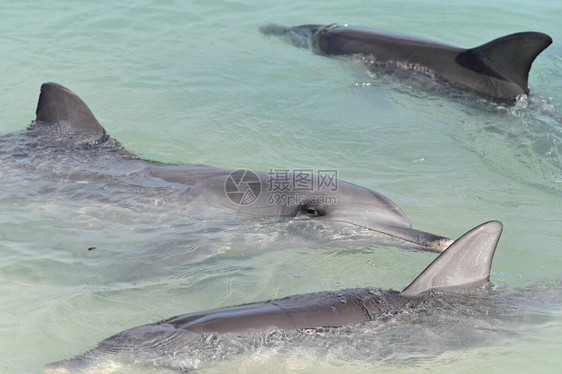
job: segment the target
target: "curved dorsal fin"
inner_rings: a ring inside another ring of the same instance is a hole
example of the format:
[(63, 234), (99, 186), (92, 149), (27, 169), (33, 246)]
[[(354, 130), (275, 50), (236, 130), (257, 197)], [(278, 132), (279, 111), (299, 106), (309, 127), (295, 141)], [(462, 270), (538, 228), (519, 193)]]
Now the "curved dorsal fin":
[(99, 135), (102, 138), (105, 134), (105, 130), (99, 123), (85, 102), (77, 95), (66, 87), (56, 83), (49, 82), (42, 85), (36, 112), (37, 117), (35, 122), (40, 122), (52, 125), (58, 124), (70, 129), (75, 134)]
[(433, 261), (401, 294), (408, 297), (415, 297), (435, 288), (461, 286), (483, 281), (489, 279), (492, 261), (495, 250), (503, 229), (502, 223), (498, 221), (490, 221), (474, 228), (460, 237)]
[(539, 54), (552, 43), (551, 37), (543, 33), (535, 32), (521, 32), (502, 37), (494, 40), (475, 48), (469, 49), (464, 52), (459, 54), (456, 58), (457, 63), (480, 73), (493, 76), (513, 82), (519, 86), (525, 93), (529, 93), (528, 82), (528, 76), (532, 63)]

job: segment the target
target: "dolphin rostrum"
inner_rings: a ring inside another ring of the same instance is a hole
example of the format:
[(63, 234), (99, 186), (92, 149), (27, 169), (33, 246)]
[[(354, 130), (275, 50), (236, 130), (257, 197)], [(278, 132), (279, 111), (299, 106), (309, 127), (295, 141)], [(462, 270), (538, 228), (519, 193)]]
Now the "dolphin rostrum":
[(109, 136), (88, 107), (75, 93), (57, 83), (46, 83), (42, 85), (37, 110), (37, 118), (27, 130), (9, 135), (16, 136), (17, 149), (10, 149), (19, 157), (13, 157), (13, 161), (35, 170), (42, 168), (49, 172), (58, 174), (66, 181), (79, 180), (81, 188), (85, 188), (95, 182), (110, 184), (119, 184), (119, 188), (138, 187), (158, 189), (174, 188), (181, 198), (204, 202), (206, 206), (227, 207), (243, 215), (263, 217), (291, 217), (297, 219), (306, 219), (339, 221), (369, 229), (395, 240), (408, 243), (438, 252), (442, 251), (452, 243), (450, 239), (413, 229), (409, 220), (398, 206), (388, 198), (377, 192), (339, 180), (335, 177), (306, 173), (290, 176), (280, 173), (255, 172), (248, 170), (229, 170), (192, 164), (178, 165), (169, 165), (141, 159), (124, 149), (121, 144)]
[(553, 42), (549, 35), (537, 32), (522, 32), (504, 36), (477, 47), (465, 49), (430, 40), (370, 28), (333, 25), (307, 25), (292, 27), (271, 24), (259, 28), (265, 35), (275, 35), (287, 40), (298, 47), (311, 48), (315, 54), (327, 56), (348, 56), (359, 55), (370, 68), (404, 69), (437, 77), (453, 85), (496, 100), (505, 101), (514, 101), (519, 94), (529, 94), (528, 76), (532, 63), (539, 54)]
[[(126, 330), (104, 340), (95, 348), (81, 356), (51, 364), (47, 368), (53, 372), (60, 370), (77, 370), (87, 366), (91, 358), (114, 354), (133, 354), (133, 363), (137, 361), (134, 357), (146, 350), (153, 350), (155, 354), (168, 354), (172, 352), (195, 352), (195, 347), (190, 347), (190, 338), (206, 333), (252, 332), (258, 330), (289, 330), (324, 327), (334, 327), (369, 321), (385, 312), (401, 310), (406, 304), (415, 306), (416, 300), (422, 300), (432, 290), (474, 286), (489, 280), (492, 261), (504, 225), (498, 221), (489, 221), (474, 228), (463, 235), (441, 254), (408, 286), (401, 292), (376, 290), (368, 288), (304, 294), (286, 297), (286, 298), (181, 315), (158, 322)], [(151, 359), (152, 364), (159, 361)]]

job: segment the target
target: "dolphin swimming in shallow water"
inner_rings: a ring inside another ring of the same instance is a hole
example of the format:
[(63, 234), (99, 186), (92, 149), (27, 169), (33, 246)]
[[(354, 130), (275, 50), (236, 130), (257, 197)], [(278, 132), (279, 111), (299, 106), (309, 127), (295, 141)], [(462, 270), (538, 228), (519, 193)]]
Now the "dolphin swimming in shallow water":
[(505, 36), (474, 48), (465, 49), (429, 40), (370, 28), (333, 25), (307, 25), (292, 27), (271, 24), (259, 28), (265, 35), (275, 35), (288, 40), (297, 47), (310, 48), (317, 54), (327, 56), (347, 56), (360, 55), (371, 69), (384, 68), (410, 70), (439, 78), (453, 85), (493, 99), (509, 101), (515, 100), (518, 95), (529, 94), (528, 76), (532, 63), (539, 54), (553, 42), (548, 35), (537, 32), (521, 32)]
[(46, 83), (42, 85), (37, 110), (37, 118), (28, 129), (1, 137), (0, 158), (4, 164), (10, 162), (33, 170), (55, 174), (70, 185), (73, 181), (77, 186), (75, 194), (97, 182), (105, 184), (104, 195), (113, 196), (111, 186), (118, 186), (115, 195), (124, 188), (151, 190), (164, 190), (172, 187), (180, 199), (199, 200), (209, 207), (227, 207), (243, 215), (263, 217), (291, 217), (297, 219), (306, 219), (339, 221), (369, 229), (396, 240), (440, 252), (450, 245), (450, 239), (413, 229), (409, 220), (397, 205), (382, 194), (333, 178), (324, 179), (318, 175), (303, 174), (298, 181), (310, 183), (287, 185), (287, 176), (244, 170), (235, 171), (193, 164), (179, 165), (167, 165), (141, 159), (124, 149), (121, 144), (109, 136), (88, 107), (75, 93), (57, 83)]
[[(196, 355), (198, 345), (206, 341), (205, 336), (198, 338), (201, 334), (250, 333), (258, 331), (289, 330), (324, 327), (334, 327), (369, 321), (381, 314), (414, 305), (431, 291), (450, 288), (453, 293), (455, 287), (473, 287), (489, 280), (492, 260), (504, 226), (498, 221), (490, 221), (474, 228), (459, 238), (433, 261), (414, 281), (401, 292), (375, 290), (367, 288), (305, 294), (265, 302), (249, 304), (181, 315), (155, 323), (126, 330), (104, 340), (94, 349), (80, 356), (48, 365), (47, 369), (49, 373), (77, 372), (96, 362), (98, 358), (117, 359), (125, 358), (132, 363), (145, 362), (150, 365), (158, 366), (159, 359), (173, 359), (178, 352)], [(207, 339), (216, 339), (210, 334)], [(142, 357), (145, 353), (150, 358)]]

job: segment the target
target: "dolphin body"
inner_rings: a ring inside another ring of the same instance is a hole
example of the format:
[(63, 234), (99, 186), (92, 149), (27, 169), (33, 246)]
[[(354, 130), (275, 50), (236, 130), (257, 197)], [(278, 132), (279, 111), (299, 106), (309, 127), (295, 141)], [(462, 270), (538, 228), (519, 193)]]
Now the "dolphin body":
[[(441, 289), (454, 290), (459, 287), (473, 287), (489, 280), (492, 260), (504, 226), (498, 221), (490, 221), (474, 228), (463, 235), (441, 254), (408, 286), (401, 292), (366, 289), (351, 289), (332, 292), (321, 292), (292, 296), (280, 299), (181, 315), (155, 323), (126, 330), (104, 340), (95, 348), (80, 356), (48, 365), (46, 371), (50, 373), (79, 372), (101, 357), (115, 355), (131, 355), (130, 361), (134, 363), (142, 361), (140, 354), (175, 357), (172, 352), (193, 352), (194, 356), (198, 350), (195, 345), (213, 337), (204, 334), (253, 333), (258, 331), (289, 330), (325, 327), (334, 327), (369, 321), (386, 312), (397, 311), (426, 297), (429, 292)], [(158, 360), (152, 356), (147, 362), (158, 366)]]
[(453, 85), (499, 101), (514, 101), (520, 94), (529, 94), (528, 76), (532, 63), (539, 54), (552, 43), (551, 37), (543, 33), (535, 32), (521, 32), (499, 38), (474, 48), (465, 49), (425, 39), (370, 28), (333, 25), (306, 25), (293, 27), (271, 24), (260, 28), (261, 32), (267, 35), (275, 35), (287, 40), (297, 47), (312, 49), (315, 54), (327, 56), (348, 56), (359, 55), (368, 66), (373, 69), (386, 68), (408, 70), (437, 77)]
[[(88, 107), (75, 93), (57, 83), (46, 83), (42, 85), (36, 113), (38, 117), (26, 130), (0, 138), (0, 158), (3, 163), (14, 162), (29, 168), (58, 175), (67, 184), (74, 181), (80, 190), (96, 182), (117, 185), (121, 188), (160, 190), (172, 189), (178, 198), (205, 202), (205, 206), (226, 207), (246, 216), (267, 217), (291, 217), (297, 219), (306, 219), (340, 221), (372, 230), (396, 240), (440, 252), (452, 244), (450, 239), (413, 229), (409, 220), (396, 204), (382, 194), (336, 179), (324, 184), (317, 175), (304, 175), (314, 189), (302, 189), (286, 185), (286, 175), (270, 175), (266, 172), (236, 171), (192, 164), (178, 165), (169, 165), (141, 159), (124, 149), (121, 144), (109, 136)], [(115, 194), (109, 193), (110, 199)]]

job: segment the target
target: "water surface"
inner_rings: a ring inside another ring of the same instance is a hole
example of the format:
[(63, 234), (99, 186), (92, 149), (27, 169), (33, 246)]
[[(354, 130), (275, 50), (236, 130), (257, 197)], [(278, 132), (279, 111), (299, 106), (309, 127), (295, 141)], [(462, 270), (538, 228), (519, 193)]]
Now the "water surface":
[[(104, 1), (93, 3), (22, 1), (1, 6), (2, 80), (0, 134), (21, 130), (32, 121), (41, 82), (56, 81), (72, 89), (86, 101), (105, 128), (129, 150), (145, 158), (172, 163), (200, 163), (232, 169), (336, 168), (340, 178), (384, 193), (402, 208), (418, 229), (455, 237), (489, 218), (501, 220), (506, 226), (493, 265), (492, 282), (498, 286), (500, 303), (520, 311), (513, 320), (500, 319), (501, 328), (482, 316), (489, 335), (470, 334), (471, 328), (462, 328), (462, 318), (445, 318), (442, 304), (437, 318), (426, 323), (405, 317), (387, 325), (356, 330), (356, 336), (371, 337), (372, 351), (345, 349), (349, 337), (311, 337), (307, 346), (290, 337), (278, 337), (284, 348), (232, 355), (229, 360), (213, 360), (202, 372), (262, 372), (264, 368), (281, 372), (363, 372), (367, 370), (451, 372), (469, 367), (476, 371), (553, 371), (561, 365), (559, 354), (562, 343), (559, 287), (562, 233), (562, 128), (561, 103), (562, 33), (558, 24), (562, 9), (557, 1), (535, 3), (506, 1), (438, 3), (432, 2), (259, 2), (141, 1), (129, 4)], [(269, 299), (298, 293), (363, 286), (403, 289), (436, 255), (372, 242), (364, 232), (348, 228), (270, 220), (242, 220), (230, 213), (187, 204), (166, 204), (156, 196), (105, 196), (101, 190), (95, 198), (70, 194), (64, 182), (12, 166), (4, 159), (0, 165), (0, 295), (0, 369), (8, 373), (39, 372), (45, 364), (85, 352), (103, 339), (122, 330), (188, 312)], [(399, 84), (389, 77), (370, 74), (355, 63), (323, 58), (259, 34), (258, 26), (273, 22), (292, 25), (339, 22), (367, 26), (430, 38), (465, 47), (475, 46), (511, 32), (533, 30), (548, 33), (555, 41), (534, 63), (529, 78), (532, 94), (508, 108), (474, 98), (452, 97)], [(468, 341), (453, 341), (451, 331), (467, 333)], [(533, 308), (533, 292), (524, 291), (535, 286), (540, 307)]]

